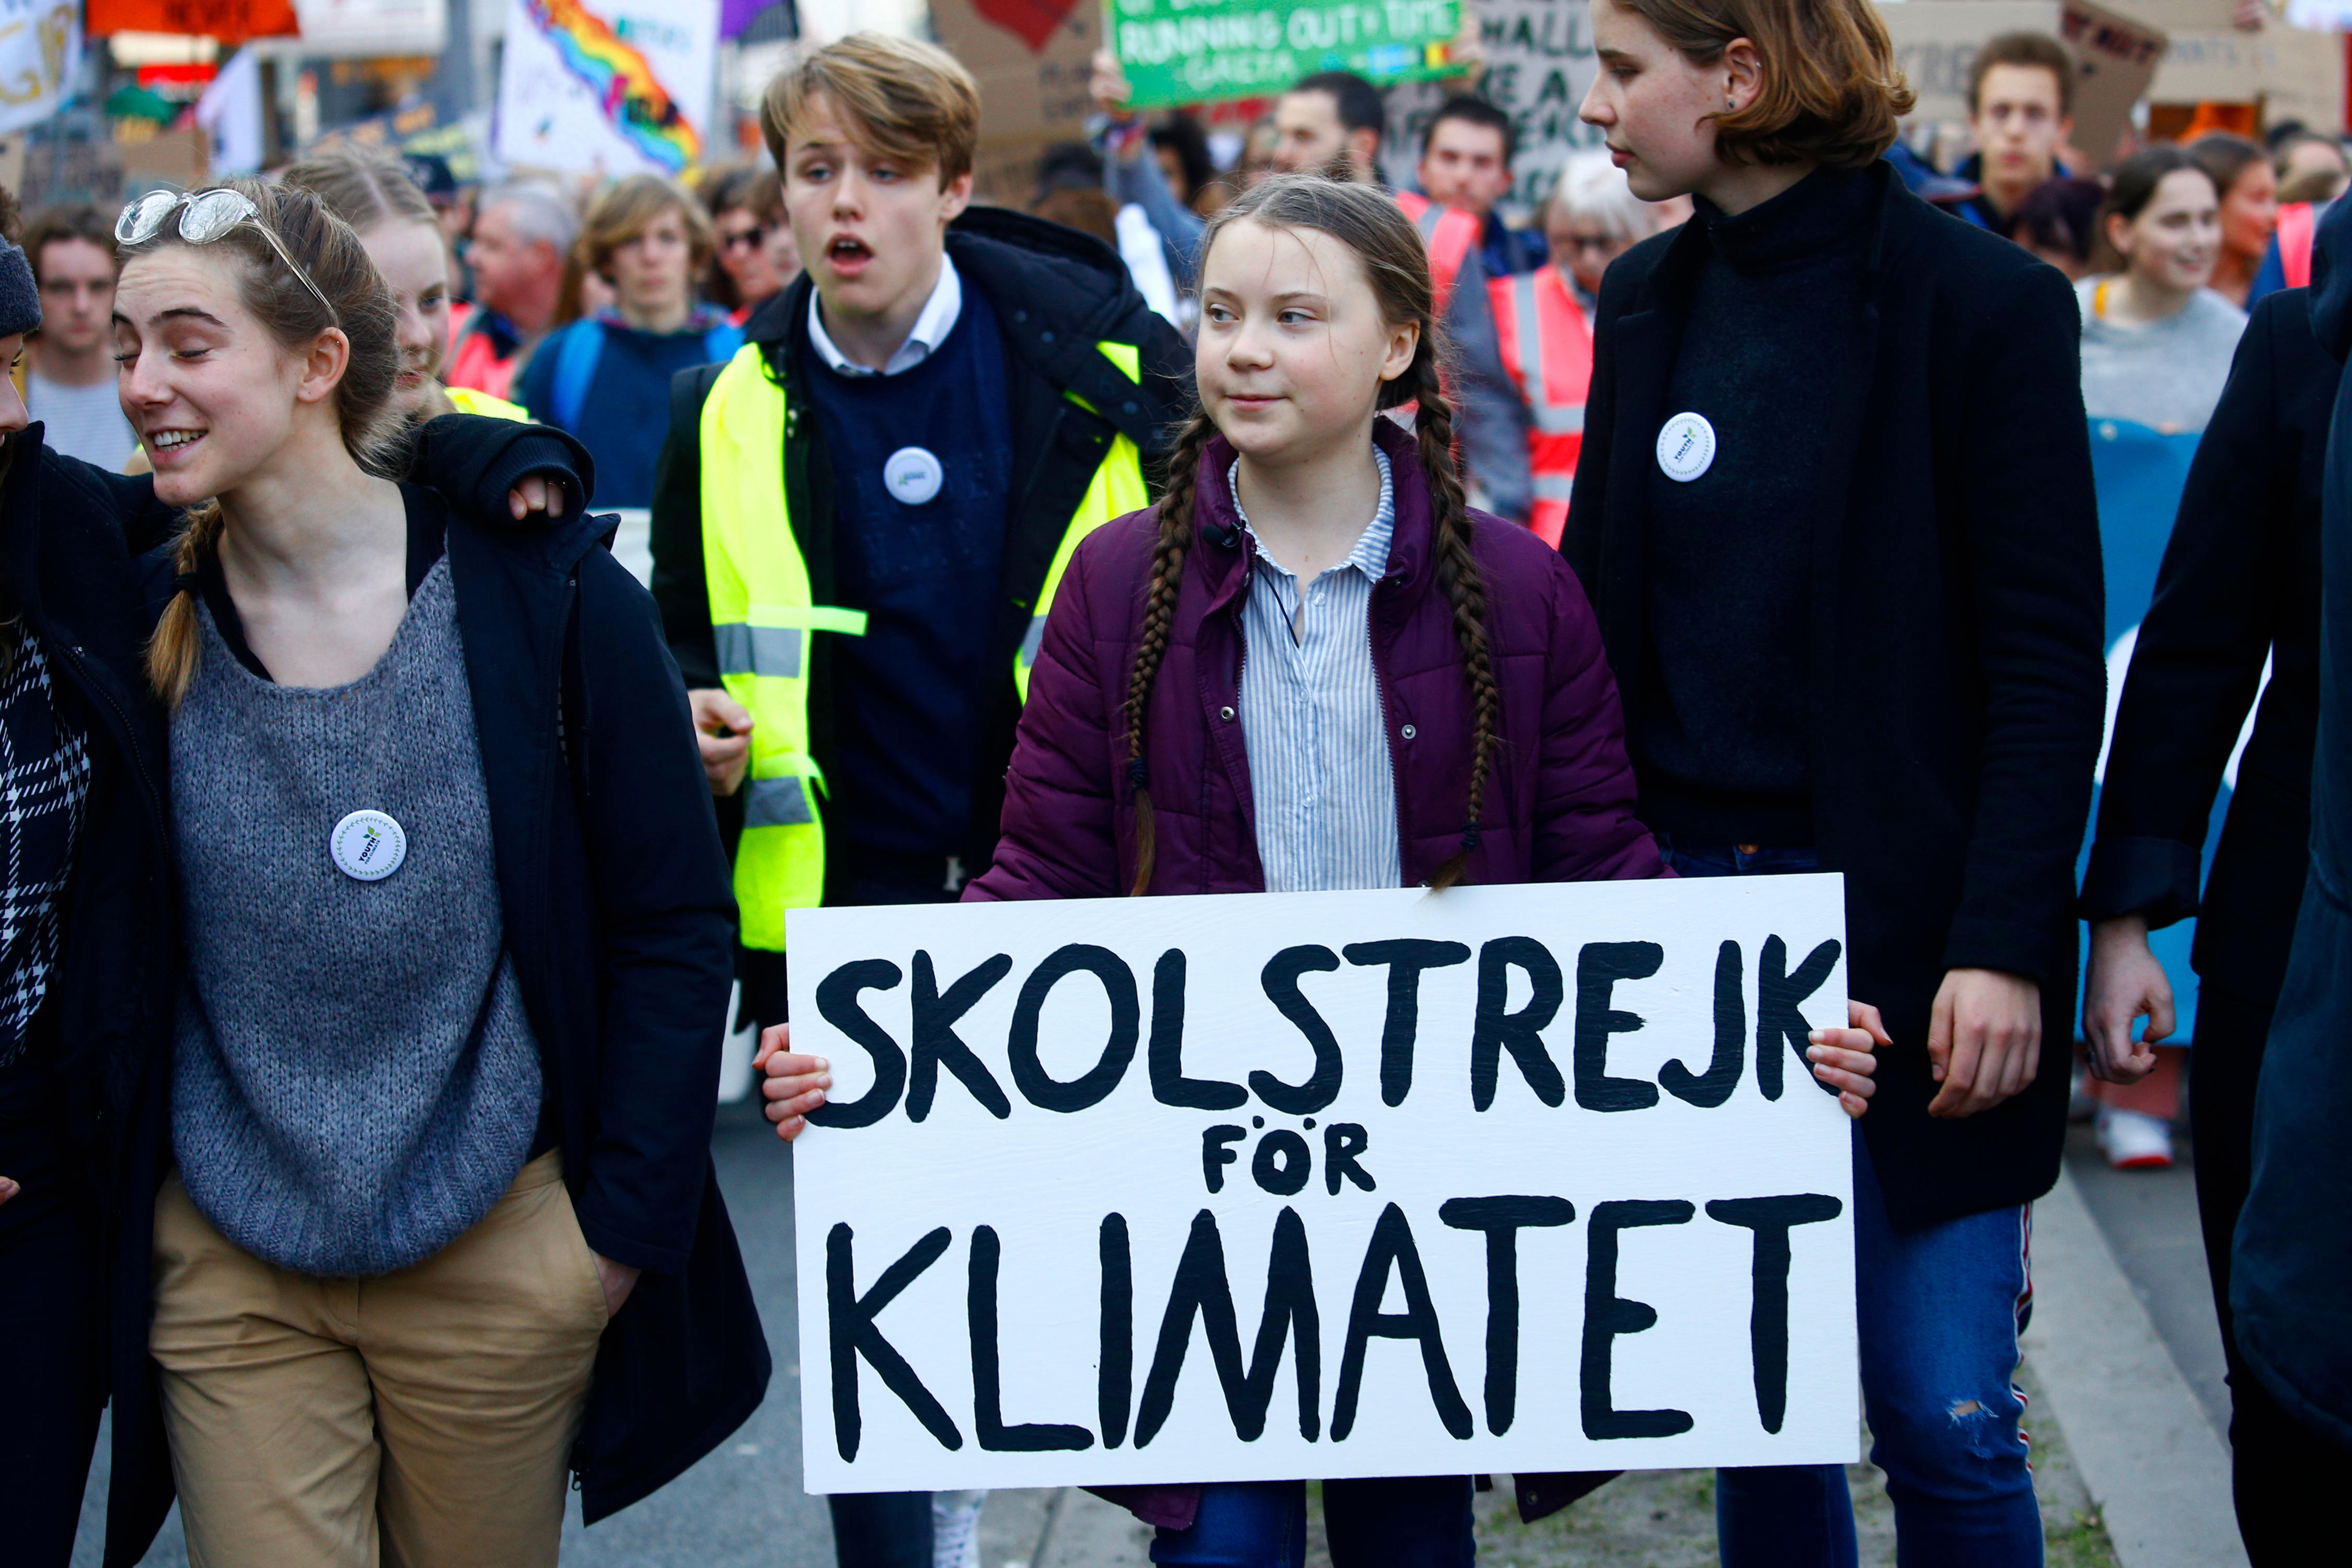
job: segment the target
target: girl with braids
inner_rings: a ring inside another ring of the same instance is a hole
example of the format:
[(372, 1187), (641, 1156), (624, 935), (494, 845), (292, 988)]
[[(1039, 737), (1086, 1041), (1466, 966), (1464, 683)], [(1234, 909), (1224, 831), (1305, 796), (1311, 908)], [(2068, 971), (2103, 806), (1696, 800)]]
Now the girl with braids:
[[(553, 1564), (571, 1468), (592, 1522), (681, 1471), (758, 1404), (768, 1363), (707, 1152), (731, 953), (728, 880), (681, 689), (643, 591), (606, 552), (583, 509), (528, 530), (451, 508), (434, 489), (385, 478), (405, 442), (395, 300), (361, 239), (310, 190), (239, 182), (189, 196), (158, 192), (124, 211), (114, 325), (123, 400), (153, 459), (158, 499), (191, 509), (180, 537), (144, 558), (159, 614), (145, 671), (166, 712), (184, 963), (172, 1028), (170, 1173), (153, 1199), (151, 1352), (193, 1562)], [(505, 490), (516, 446), (561, 438), (530, 426), (474, 420), (458, 426), (519, 438), (457, 464)]]
[[(1202, 239), (1197, 413), (1181, 433), (1160, 503), (1106, 526), (1079, 546), (1047, 623), (1013, 763), (995, 863), (964, 895), (983, 900), (1337, 889), (1669, 876), (1636, 815), (1612, 681), (1583, 595), (1562, 560), (1528, 531), (1467, 508), (1451, 455), (1454, 421), (1441, 384), (1429, 267), (1413, 225), (1377, 190), (1307, 176), (1276, 176), (1245, 195), (1212, 222)], [(1155, 1563), (1296, 1566), (1304, 1550), (1304, 1487), (1289, 1482), (1124, 1489), (1119, 1499), (1159, 1528)], [(1325, 1483), (1326, 1522), (1336, 1568), (1407, 1563), (1448, 1568), (1473, 1561), (1470, 1480), (1444, 1477)], [(826, 1068), (769, 1031), (769, 1114), (789, 1136), (822, 1099)], [(1870, 1016), (1858, 1008), (1860, 1028), (1816, 1033), (1813, 1070), (1858, 1115), (1871, 1092)], [(1416, 403), (1410, 429), (1387, 413)]]

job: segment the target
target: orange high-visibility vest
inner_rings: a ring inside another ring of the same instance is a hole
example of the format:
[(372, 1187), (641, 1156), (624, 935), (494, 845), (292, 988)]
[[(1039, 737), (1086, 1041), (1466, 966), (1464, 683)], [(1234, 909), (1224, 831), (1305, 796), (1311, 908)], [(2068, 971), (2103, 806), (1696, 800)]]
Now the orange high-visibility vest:
[(1435, 314), (1443, 319), (1464, 263), (1481, 237), (1481, 222), (1476, 216), (1456, 208), (1443, 206), (1416, 193), (1398, 192), (1394, 197), (1423, 237), (1432, 268)]
[(2283, 205), (2279, 209), (2275, 234), (2287, 288), (2307, 288), (2310, 283), (2317, 211), (2311, 202)]
[(1530, 273), (1490, 281), (1488, 287), (1503, 363), (1533, 417), (1528, 439), (1534, 494), (1529, 527), (1557, 549), (1565, 531), (1572, 481), (1583, 437), (1586, 397), (1592, 370), (1592, 341), (1589, 319), (1559, 267), (1546, 265)]

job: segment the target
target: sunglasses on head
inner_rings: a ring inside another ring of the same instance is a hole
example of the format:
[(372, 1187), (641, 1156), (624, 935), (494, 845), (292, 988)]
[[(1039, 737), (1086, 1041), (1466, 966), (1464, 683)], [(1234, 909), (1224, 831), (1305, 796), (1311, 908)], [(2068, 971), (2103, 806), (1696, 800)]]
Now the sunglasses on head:
[(191, 245), (205, 245), (217, 241), (241, 225), (250, 225), (340, 326), (340, 314), (301, 266), (295, 261), (278, 237), (260, 220), (258, 205), (249, 197), (235, 189), (220, 187), (198, 193), (181, 193), (158, 189), (124, 206), (114, 228), (115, 238), (122, 245), (138, 245), (152, 239), (177, 210), (179, 237)]

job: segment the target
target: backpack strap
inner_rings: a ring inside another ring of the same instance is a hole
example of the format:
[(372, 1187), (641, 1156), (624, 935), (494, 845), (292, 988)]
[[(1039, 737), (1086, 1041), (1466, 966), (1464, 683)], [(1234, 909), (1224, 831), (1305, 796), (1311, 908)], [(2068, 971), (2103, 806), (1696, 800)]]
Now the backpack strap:
[(577, 422), (604, 347), (604, 331), (593, 319), (584, 319), (565, 328), (556, 347), (557, 355), (551, 391), (552, 423), (577, 435)]
[(745, 342), (745, 335), (741, 329), (730, 322), (722, 321), (704, 333), (703, 349), (705, 361), (722, 363), (731, 359)]

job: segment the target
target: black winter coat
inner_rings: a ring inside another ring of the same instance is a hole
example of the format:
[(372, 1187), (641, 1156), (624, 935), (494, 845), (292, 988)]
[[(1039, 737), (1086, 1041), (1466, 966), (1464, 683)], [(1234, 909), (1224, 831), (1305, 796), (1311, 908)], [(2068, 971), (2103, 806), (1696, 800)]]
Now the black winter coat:
[[(1882, 1055), (1873, 1110), (1862, 1124), (1894, 1223), (1908, 1226), (2032, 1200), (2056, 1180), (2066, 1100), (2077, 943), (2073, 877), (2104, 720), (2103, 604), (2096, 516), (2079, 372), (2079, 314), (2065, 279), (2017, 247), (1937, 211), (1908, 191), (1882, 161), (1853, 351), (1835, 384), (1787, 391), (1818, 402), (1828, 434), (1811, 516), (1807, 749), (1821, 864), (1846, 877), (1851, 994), (1879, 1007), (1896, 1046)], [(1710, 241), (1694, 222), (1636, 246), (1606, 274), (1596, 316), (1594, 369), (1568, 539), (1562, 542), (1599, 613), (1632, 732), (1642, 729), (1644, 575), (1648, 476), (1693, 287)], [(1946, 970), (2000, 969), (2039, 983), (2045, 1023), (2040, 1077), (2023, 1095), (1962, 1121), (1928, 1118), (1936, 1089), (1925, 1047), (1932, 1003)]]
[[(1175, 330), (1150, 310), (1113, 250), (1093, 237), (1007, 210), (974, 207), (950, 226), (946, 246), (963, 282), (990, 300), (1002, 331), (1014, 465), (997, 618), (990, 647), (974, 652), (982, 668), (1004, 672), (993, 688), (975, 763), (971, 834), (961, 860), (975, 877), (992, 862), (1020, 703), (1010, 672), (1061, 538), (1114, 437), (1134, 440), (1152, 477), (1192, 394), (1190, 352)], [(719, 685), (701, 536), (699, 411), (718, 368), (678, 376), (652, 507), (653, 590), (673, 652), (690, 689)], [(789, 512), (817, 604), (837, 604), (831, 472), (800, 364), (811, 349), (805, 326), (813, 286), (805, 275), (755, 312), (746, 327), (787, 389), (786, 468)], [(833, 768), (833, 637), (814, 638), (809, 703), (811, 751), (821, 768)], [(1128, 380), (1095, 346), (1101, 340), (1141, 345), (1141, 384)], [(722, 815), (740, 821), (740, 795), (721, 803)], [(843, 857), (831, 855), (828, 873), (843, 869)]]
[[(553, 468), (530, 458), (553, 433), (502, 421), (445, 416), (422, 432), (417, 468), (448, 496), (476, 498), (471, 510), (452, 510), (446, 542), (490, 812), (506, 937), (560, 1115), (567, 1187), (592, 1249), (646, 1271), (604, 1334), (573, 1463), (590, 1523), (649, 1495), (720, 1443), (762, 1400), (772, 1364), (737, 1244), (711, 1169), (710, 1146), (730, 967), (734, 905), (682, 688), (647, 595), (604, 546), (609, 522), (575, 507), (543, 528), (503, 524), (505, 490), (520, 476)], [(120, 1404), (114, 1489), (151, 1537), (172, 1496), (160, 1421), (125, 1466)], [(173, 587), (169, 546), (143, 558), (151, 625)], [(578, 475), (592, 471), (583, 450), (560, 436)], [(139, 1552), (110, 1551), (110, 1563), (135, 1562)]]
[[(9, 589), (27, 627), (41, 640), (61, 701), (72, 701), (88, 725), (91, 785), (60, 914), (60, 948), (49, 984), (60, 1053), (55, 1067), (68, 1143), (79, 1154), (93, 1212), (101, 1217), (110, 1281), (103, 1384), (122, 1409), (151, 1391), (147, 1340), (152, 1197), (162, 1169), (174, 944), (163, 724), (142, 669), (145, 628), (131, 559), (173, 529), (177, 512), (153, 500), (152, 479), (116, 475), (47, 449), (37, 424), (7, 439), (11, 455), (0, 504)], [(160, 1509), (120, 1562), (137, 1561), (161, 1520)], [(113, 1500), (109, 1536), (120, 1540), (126, 1500)], [(124, 1453), (124, 1426), (140, 1430), (137, 1417), (115, 1423), (116, 1454)]]
[[(2339, 384), (2325, 460), (2319, 712), (2313, 780), (2308, 877), (2263, 1063), (2256, 1103), (2252, 1186), (2240, 1217), (2231, 1258), (2231, 1299), (2239, 1349), (2269, 1392), (2294, 1416), (2339, 1446), (2352, 1446), (2352, 1338), (2344, 1333), (2344, 1303), (2352, 1298), (2352, 1217), (2341, 1196), (2352, 1184), (2352, 382)], [(2338, 201), (2322, 219), (2315, 249), (2310, 319), (2319, 346), (2340, 362), (2352, 351), (2352, 202)]]
[[(2308, 861), (2311, 777), (2318, 705), (2322, 479), (2327, 434), (2343, 366), (2313, 335), (2309, 289), (2274, 292), (2258, 302), (2238, 349), (2229, 383), (2199, 446), (2121, 697), (2082, 902), (2088, 921), (2141, 912), (2153, 929), (2199, 915), (2192, 963), (2204, 981), (2268, 1006), (2282, 982)], [(2268, 659), (2273, 665), (2200, 902), (2200, 883), (2213, 799)]]

